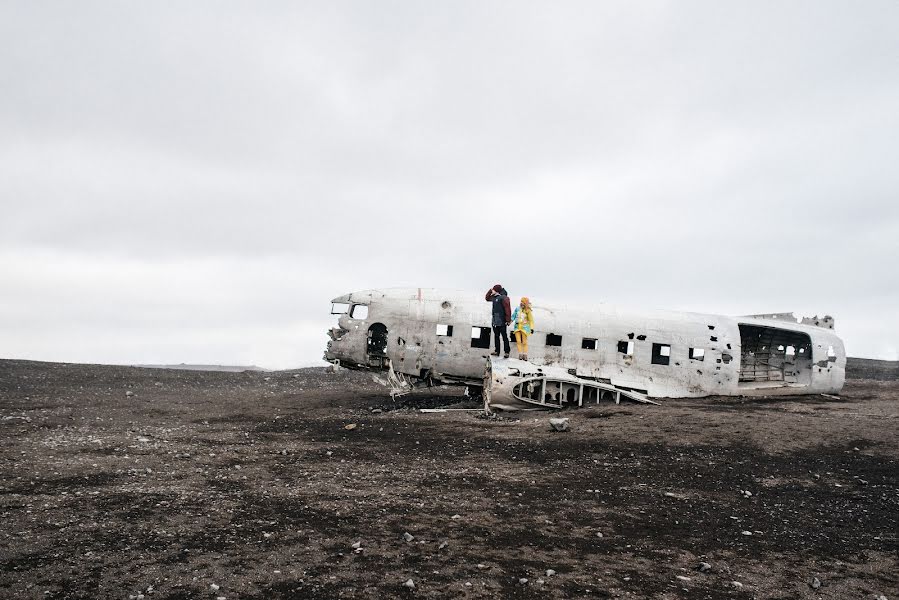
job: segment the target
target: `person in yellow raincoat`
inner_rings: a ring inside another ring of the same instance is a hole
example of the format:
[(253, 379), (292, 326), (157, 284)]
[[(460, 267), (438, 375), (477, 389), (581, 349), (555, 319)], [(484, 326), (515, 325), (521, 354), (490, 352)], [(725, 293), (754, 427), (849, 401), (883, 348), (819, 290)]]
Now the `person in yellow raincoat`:
[(512, 315), (512, 326), (518, 353), (519, 360), (528, 360), (528, 336), (533, 333), (534, 327), (534, 320), (529, 298), (522, 297), (519, 305), (514, 311)]

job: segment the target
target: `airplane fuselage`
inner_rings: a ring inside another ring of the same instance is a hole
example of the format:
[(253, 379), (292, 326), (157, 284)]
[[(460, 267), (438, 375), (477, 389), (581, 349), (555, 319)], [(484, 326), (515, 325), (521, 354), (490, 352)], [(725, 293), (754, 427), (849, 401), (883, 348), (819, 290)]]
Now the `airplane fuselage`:
[[(838, 393), (844, 384), (846, 357), (842, 341), (833, 331), (833, 319), (798, 322), (786, 315), (736, 317), (683, 312), (633, 310), (601, 304), (590, 308), (551, 306), (534, 301), (535, 332), (529, 339), (528, 361), (534, 365), (565, 369), (571, 375), (656, 397), (694, 397), (724, 395)], [(357, 291), (334, 299), (332, 313), (338, 315), (338, 327), (333, 329), (324, 358), (350, 368), (378, 370), (391, 368), (410, 377), (445, 383), (482, 384), (491, 347), (491, 305), (478, 294), (432, 289), (412, 288)]]

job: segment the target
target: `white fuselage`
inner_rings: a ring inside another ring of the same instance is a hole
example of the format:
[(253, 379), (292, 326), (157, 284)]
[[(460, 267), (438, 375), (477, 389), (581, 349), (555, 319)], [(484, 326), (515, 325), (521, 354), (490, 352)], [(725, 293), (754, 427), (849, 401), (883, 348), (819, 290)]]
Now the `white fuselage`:
[[(832, 329), (832, 320), (821, 326), (799, 323), (782, 315), (763, 317), (734, 317), (670, 311), (637, 311), (602, 304), (588, 309), (545, 305), (533, 301), (535, 332), (529, 339), (529, 363), (563, 368), (576, 377), (592, 379), (655, 397), (693, 397), (721, 395), (838, 393), (844, 384), (846, 359), (843, 343)], [(494, 341), (490, 338), (491, 305), (478, 294), (432, 289), (413, 288), (357, 291), (334, 299), (337, 310), (339, 327), (332, 330), (325, 358), (351, 368), (384, 369), (391, 365), (396, 372), (437, 381), (476, 384), (483, 381), (486, 363)]]

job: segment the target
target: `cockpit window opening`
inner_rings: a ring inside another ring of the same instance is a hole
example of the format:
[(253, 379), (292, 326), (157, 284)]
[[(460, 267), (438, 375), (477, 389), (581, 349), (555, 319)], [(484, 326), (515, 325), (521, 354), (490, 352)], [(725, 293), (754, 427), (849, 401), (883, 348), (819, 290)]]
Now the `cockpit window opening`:
[(334, 315), (339, 315), (346, 314), (350, 308), (350, 304), (346, 303), (332, 303), (331, 314)]
[(354, 304), (350, 314), (351, 318), (356, 319), (363, 320), (367, 318), (368, 316), (369, 309), (368, 305), (360, 304)]

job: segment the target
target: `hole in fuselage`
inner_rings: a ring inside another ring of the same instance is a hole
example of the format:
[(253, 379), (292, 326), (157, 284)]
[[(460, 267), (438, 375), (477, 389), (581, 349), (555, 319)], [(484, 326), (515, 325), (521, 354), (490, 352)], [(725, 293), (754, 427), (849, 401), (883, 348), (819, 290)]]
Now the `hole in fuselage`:
[[(812, 365), (811, 339), (806, 333), (778, 328), (744, 324), (739, 324), (741, 340), (739, 383), (776, 382), (807, 384), (811, 383)], [(731, 356), (723, 352), (722, 357), (726, 357), (725, 363), (730, 361)]]
[(382, 323), (374, 323), (368, 328), (367, 345), (367, 353), (371, 356), (386, 356), (388, 341), (388, 328)]

